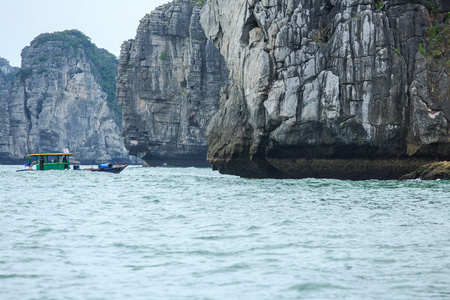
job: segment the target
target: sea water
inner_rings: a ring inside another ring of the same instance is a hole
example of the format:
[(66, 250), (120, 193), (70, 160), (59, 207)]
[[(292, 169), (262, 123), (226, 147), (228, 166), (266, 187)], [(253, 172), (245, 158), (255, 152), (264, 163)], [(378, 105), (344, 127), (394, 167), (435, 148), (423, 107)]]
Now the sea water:
[(450, 181), (349, 181), (318, 179), (290, 180), (256, 180), (224, 175), (202, 168), (145, 168), (130, 166), (119, 174), (73, 171), (15, 172), (21, 166), (0, 166), (0, 299), (450, 299)]

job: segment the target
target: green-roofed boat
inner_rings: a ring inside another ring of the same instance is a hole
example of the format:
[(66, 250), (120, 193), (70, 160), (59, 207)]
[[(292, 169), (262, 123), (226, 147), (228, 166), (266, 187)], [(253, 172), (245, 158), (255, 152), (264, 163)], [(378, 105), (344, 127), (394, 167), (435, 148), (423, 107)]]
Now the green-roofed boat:
[[(27, 155), (28, 159), (28, 163), (25, 164), (24, 169), (16, 170), (16, 172), (29, 171), (61, 170), (69, 170), (69, 159), (74, 153), (47, 153), (31, 154)], [(115, 173), (119, 173), (129, 165), (127, 164), (119, 165), (115, 165), (109, 164), (102, 164), (98, 165), (98, 168), (80, 169), (79, 166), (73, 166), (73, 170), (87, 171), (98, 172)], [(35, 165), (35, 169), (33, 169), (33, 165)]]
[(49, 170), (69, 170), (69, 157), (73, 155), (73, 153), (40, 153), (38, 154), (31, 154), (27, 155), (28, 159), (28, 163), (25, 164), (25, 168), (17, 171), (17, 172), (22, 171), (34, 171), (32, 167), (33, 163), (36, 167), (36, 170), (42, 170), (40, 171)]

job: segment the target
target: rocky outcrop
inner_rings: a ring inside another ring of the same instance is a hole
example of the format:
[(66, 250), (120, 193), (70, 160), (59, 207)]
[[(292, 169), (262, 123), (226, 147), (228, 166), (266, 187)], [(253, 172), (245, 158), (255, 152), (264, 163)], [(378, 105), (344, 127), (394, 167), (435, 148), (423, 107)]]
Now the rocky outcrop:
[(401, 177), (400, 180), (414, 180), (418, 179), (423, 180), (450, 180), (450, 162), (446, 161), (441, 161), (443, 162), (439, 162), (427, 164), (420, 167), (415, 171)]
[(10, 82), (14, 74), (18, 71), (19, 68), (11, 66), (8, 60), (5, 59), (0, 57), (0, 80), (2, 80), (2, 90), (5, 86), (5, 83)]
[(450, 23), (447, 1), (412, 1), (394, 0), (388, 1), (348, 0), (209, 0), (201, 12), (201, 22), (207, 36), (222, 53), (229, 69), (229, 83), (221, 95), (221, 106), (208, 128), (209, 153), (208, 159), (219, 172), (249, 177), (275, 177), (284, 178), (327, 177), (349, 179), (396, 179), (427, 162), (448, 158), (450, 154), (450, 136), (449, 131), (450, 109), (449, 53)]
[(15, 74), (16, 74), (19, 68), (14, 67), (10, 66), (9, 62), (5, 58), (0, 58), (0, 161), (11, 161), (10, 152), (10, 145), (12, 141), (9, 135), (10, 124), (9, 123), (9, 113), (8, 100)]
[(207, 124), (219, 108), (219, 92), (221, 87), (226, 84), (227, 74), (225, 63), (219, 52), (206, 38), (199, 22), (201, 9), (203, 1), (182, 0), (173, 2), (159, 7), (141, 20), (135, 39), (123, 43), (119, 63), (119, 74), (117, 80), (117, 97), (123, 110), (122, 133), (127, 148), (131, 154), (140, 156), (150, 165), (166, 164), (181, 166), (197, 166), (210, 165), (205, 159), (208, 147), (206, 133)]
[(8, 100), (9, 146), (9, 159), (14, 161), (22, 158), (28, 153), (59, 152), (66, 148), (75, 154), (75, 159), (85, 163), (102, 162), (114, 160), (124, 161), (129, 158), (121, 137), (119, 127), (114, 119), (115, 91), (114, 83), (118, 63), (116, 58), (105, 50), (99, 49), (81, 32), (73, 30), (40, 35), (22, 50), (22, 65), (15, 77)]

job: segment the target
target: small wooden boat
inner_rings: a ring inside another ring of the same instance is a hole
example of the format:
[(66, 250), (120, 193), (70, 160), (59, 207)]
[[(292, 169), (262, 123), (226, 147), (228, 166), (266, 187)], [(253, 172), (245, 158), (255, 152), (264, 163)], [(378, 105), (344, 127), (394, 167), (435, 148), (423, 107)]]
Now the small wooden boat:
[(85, 171), (100, 172), (115, 173), (119, 173), (123, 170), (129, 165), (127, 164), (117, 165), (117, 162), (116, 165), (108, 164), (102, 164), (98, 165), (98, 168), (79, 169)]

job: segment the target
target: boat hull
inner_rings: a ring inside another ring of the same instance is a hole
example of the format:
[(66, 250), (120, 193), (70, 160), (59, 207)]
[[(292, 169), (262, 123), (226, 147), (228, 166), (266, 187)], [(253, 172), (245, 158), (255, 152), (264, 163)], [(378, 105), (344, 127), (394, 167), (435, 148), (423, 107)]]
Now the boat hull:
[(113, 173), (119, 173), (128, 166), (128, 164), (124, 164), (124, 165), (115, 166), (103, 168), (97, 168), (81, 169), (84, 171), (100, 172)]

